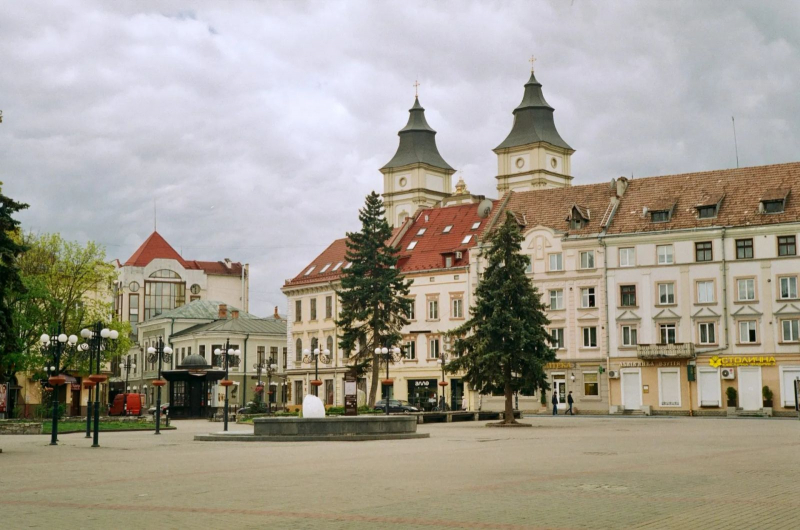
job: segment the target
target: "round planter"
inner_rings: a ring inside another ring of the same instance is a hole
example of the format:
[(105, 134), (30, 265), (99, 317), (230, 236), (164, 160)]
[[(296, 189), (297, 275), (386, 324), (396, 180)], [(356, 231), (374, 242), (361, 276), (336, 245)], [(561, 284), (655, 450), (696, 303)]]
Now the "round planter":
[(448, 386), (449, 383), (446, 381), (440, 381), (438, 384), (439, 386), (444, 387)]
[(319, 387), (324, 383), (320, 380), (313, 380), (309, 383), (313, 386)]
[(224, 387), (229, 387), (233, 385), (235, 383), (231, 380), (224, 379), (220, 381), (219, 384)]
[(97, 385), (96, 384), (94, 381), (84, 381), (82, 384), (82, 385), (84, 389), (90, 389)]
[(763, 403), (764, 407), (768, 408), (772, 408), (773, 406), (773, 400), (764, 400)]
[(62, 385), (66, 383), (66, 379), (65, 377), (60, 375), (55, 375), (57, 376), (52, 376), (48, 378), (48, 381), (50, 385), (54, 387)]
[(100, 383), (104, 382), (109, 378), (105, 375), (99, 374), (93, 374), (88, 377), (89, 380), (94, 382), (96, 383)]
[(152, 383), (152, 385), (158, 387), (162, 387), (166, 385), (166, 381), (162, 380), (158, 379), (160, 380), (154, 380)]
[(394, 382), (393, 379), (384, 379), (380, 382), (385, 386), (393, 386)]

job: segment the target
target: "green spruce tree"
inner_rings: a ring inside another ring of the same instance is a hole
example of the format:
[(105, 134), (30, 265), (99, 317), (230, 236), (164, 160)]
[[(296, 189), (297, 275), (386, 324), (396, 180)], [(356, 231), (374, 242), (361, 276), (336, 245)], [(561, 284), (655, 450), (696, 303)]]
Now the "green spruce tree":
[(362, 227), (360, 232), (348, 233), (346, 259), (352, 265), (343, 271), (339, 295), (341, 311), (337, 324), (341, 329), (339, 344), (344, 351), (350, 352), (357, 369), (363, 373), (371, 366), (371, 385), (368, 404), (370, 408), (374, 407), (380, 374), (380, 358), (373, 351), (378, 347), (398, 345), (401, 338), (400, 329), (408, 323), (406, 315), (410, 282), (404, 281), (397, 268), (397, 249), (389, 245), (392, 232), (384, 216), (385, 210), (380, 196), (373, 191), (366, 199), (365, 206), (358, 212)]
[(19, 223), (12, 215), (27, 208), (27, 204), (20, 203), (2, 194), (2, 182), (0, 182), (0, 381), (5, 381), (12, 375), (15, 356), (19, 355), (20, 347), (18, 335), (14, 330), (13, 310), (11, 300), (14, 294), (24, 289), (20, 276), (17, 262), (19, 255), (25, 251), (25, 247), (19, 242)]
[(505, 221), (492, 235), (486, 256), (487, 266), (475, 292), (475, 303), (470, 320), (452, 332), (456, 338), (453, 349), (457, 358), (448, 365), (448, 371), (465, 373), (464, 379), (477, 391), (483, 393), (503, 392), (505, 399), (504, 424), (516, 423), (513, 416), (513, 396), (515, 392), (531, 393), (548, 388), (544, 365), (556, 359), (555, 350), (550, 347), (550, 337), (545, 327), (550, 323), (544, 312), (545, 308), (538, 292), (527, 277), (525, 271), (528, 259), (520, 253), (523, 237), (514, 216), (507, 212)]

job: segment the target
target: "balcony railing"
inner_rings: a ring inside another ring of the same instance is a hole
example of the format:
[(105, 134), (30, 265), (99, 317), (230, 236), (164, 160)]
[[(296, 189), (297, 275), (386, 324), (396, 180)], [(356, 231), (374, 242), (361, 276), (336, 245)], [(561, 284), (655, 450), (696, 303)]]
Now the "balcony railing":
[(695, 358), (694, 343), (675, 343), (673, 344), (641, 344), (637, 345), (637, 357), (641, 359), (691, 359)]

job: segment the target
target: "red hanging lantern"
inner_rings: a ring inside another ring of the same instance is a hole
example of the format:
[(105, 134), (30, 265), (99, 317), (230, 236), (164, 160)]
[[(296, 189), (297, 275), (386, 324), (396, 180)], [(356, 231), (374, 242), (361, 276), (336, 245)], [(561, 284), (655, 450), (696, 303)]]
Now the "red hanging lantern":
[(224, 379), (220, 381), (219, 384), (224, 387), (229, 387), (233, 385), (234, 383), (232, 380)]
[(166, 381), (162, 380), (158, 379), (160, 380), (154, 380), (152, 383), (152, 385), (158, 387), (162, 387), (166, 385)]

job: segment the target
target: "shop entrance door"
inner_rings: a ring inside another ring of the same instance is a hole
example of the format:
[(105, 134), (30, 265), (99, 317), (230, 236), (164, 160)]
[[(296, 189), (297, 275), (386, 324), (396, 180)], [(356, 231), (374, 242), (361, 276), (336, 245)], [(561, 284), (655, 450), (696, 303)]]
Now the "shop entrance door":
[(462, 409), (462, 403), (464, 398), (463, 394), (464, 390), (464, 385), (462, 379), (451, 379), (451, 409), (456, 411)]
[(641, 409), (641, 396), (640, 392), (641, 388), (639, 371), (633, 372), (621, 372), (624, 407), (627, 410), (637, 410)]
[(73, 388), (72, 391), (71, 410), (70, 415), (75, 416), (81, 416), (81, 391), (79, 385), (77, 389)]
[[(565, 374), (553, 374), (553, 390), (557, 396), (558, 400), (558, 410), (565, 410), (567, 406), (566, 403), (566, 385)], [(548, 405), (552, 405), (552, 397), (548, 401)]]
[(762, 409), (761, 388), (761, 378), (760, 367), (741, 367), (738, 369), (739, 373), (739, 387), (740, 399), (739, 403), (743, 410), (752, 411)]

